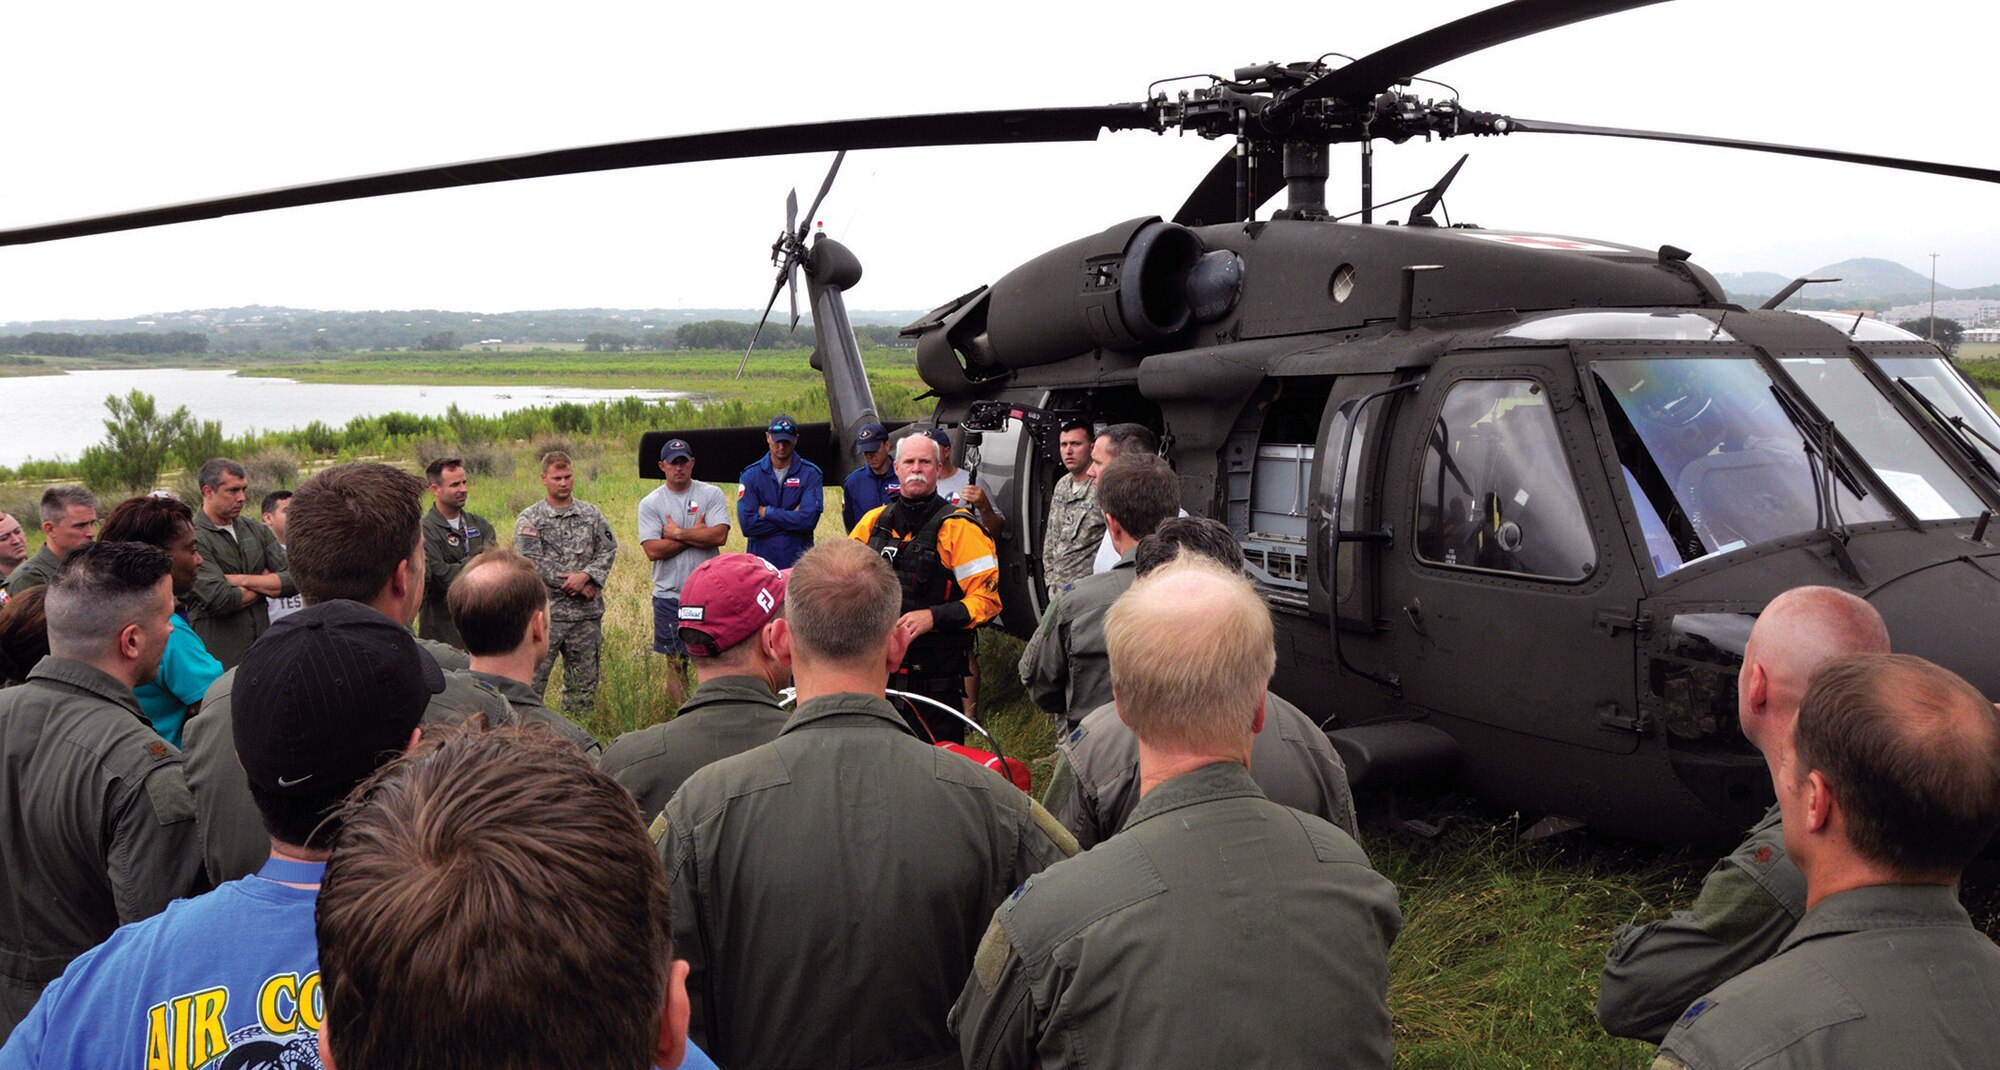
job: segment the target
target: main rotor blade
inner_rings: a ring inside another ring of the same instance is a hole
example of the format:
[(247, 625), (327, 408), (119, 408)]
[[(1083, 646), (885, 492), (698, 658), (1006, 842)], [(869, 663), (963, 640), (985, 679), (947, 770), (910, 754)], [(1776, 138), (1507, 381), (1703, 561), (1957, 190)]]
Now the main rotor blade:
[(815, 220), (819, 207), (827, 195), (847, 151), (843, 149), (837, 153), (817, 194), (805, 216), (805, 226), (809, 229)]
[(1413, 77), (1445, 62), (1507, 42), (1571, 24), (1660, 2), (1664, 0), (1514, 0), (1432, 29), (1365, 56), (1305, 86), (1278, 103), (1280, 111), (1317, 99), (1338, 98), (1351, 103), (1365, 102), (1403, 79)]
[[(1200, 181), (1174, 217), (1174, 222), (1186, 226), (1235, 222), (1236, 149), (1226, 152)], [(1249, 198), (1253, 213), (1284, 188), (1280, 153), (1273, 148), (1254, 143), (1251, 151), (1257, 153), (1256, 165), (1251, 171), (1253, 184)]]
[(1086, 107), (1004, 110), (833, 121), (683, 135), (548, 151), (336, 180), (0, 231), (0, 246), (19, 245), (279, 209), (421, 191), (552, 176), (700, 161), (860, 149), (1095, 140), (1100, 130), (1146, 129), (1156, 126), (1149, 104), (1136, 103)]
[(2000, 170), (1886, 156), (1698, 135), (1508, 118), (1513, 132), (1568, 134), (1624, 138), (1689, 144), (1778, 154), (1910, 171), (2000, 184)]

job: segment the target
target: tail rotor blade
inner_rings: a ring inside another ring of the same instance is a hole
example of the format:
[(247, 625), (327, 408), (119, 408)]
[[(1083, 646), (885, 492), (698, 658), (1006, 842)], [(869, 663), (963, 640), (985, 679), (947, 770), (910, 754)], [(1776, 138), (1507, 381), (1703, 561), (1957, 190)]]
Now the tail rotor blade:
[(836, 175), (844, 159), (846, 150), (842, 149), (837, 154), (805, 218), (805, 226), (810, 227), (817, 214), (818, 210), (828, 193)]
[(772, 291), (765, 310), (758, 323), (751, 342), (746, 349), (735, 378), (740, 379), (747, 365), (747, 360), (761, 337), (761, 331), (767, 321), (779, 293), (785, 288), (787, 280), (791, 277), (792, 263), (788, 260), (781, 269), (776, 284)]
[(789, 281), (790, 297), (790, 329), (795, 331), (800, 320), (798, 301), (797, 275), (795, 270), (788, 270), (785, 275)]
[(786, 223), (785, 230), (787, 234), (795, 234), (797, 227), (797, 214), (798, 200), (795, 186), (788, 194), (786, 201)]

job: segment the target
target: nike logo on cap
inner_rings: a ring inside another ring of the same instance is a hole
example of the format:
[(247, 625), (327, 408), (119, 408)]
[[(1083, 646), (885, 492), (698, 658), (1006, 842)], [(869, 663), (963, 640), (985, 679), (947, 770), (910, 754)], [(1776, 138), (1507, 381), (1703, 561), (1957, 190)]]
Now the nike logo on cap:
[(287, 778), (283, 776), (279, 776), (276, 780), (277, 785), (282, 788), (286, 788), (299, 785), (304, 783), (311, 778), (312, 774), (307, 774), (297, 778)]

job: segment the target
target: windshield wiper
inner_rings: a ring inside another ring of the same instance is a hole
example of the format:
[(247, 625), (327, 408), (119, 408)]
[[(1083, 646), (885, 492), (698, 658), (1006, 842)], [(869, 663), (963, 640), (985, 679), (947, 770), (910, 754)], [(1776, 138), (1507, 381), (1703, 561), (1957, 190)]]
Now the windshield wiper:
[(1846, 547), (1851, 535), (1839, 510), (1838, 491), (1834, 485), (1836, 479), (1860, 500), (1868, 496), (1850, 469), (1834, 448), (1833, 422), (1814, 419), (1798, 402), (1773, 382), (1769, 388), (1782, 410), (1801, 436), (1813, 481), (1817, 528), (1828, 537), (1833, 557), (1844, 573), (1857, 583), (1865, 583)]
[(1894, 380), (1942, 429), (1972, 465), (1996, 485), (2000, 485), (2000, 474), (1977, 447), (1973, 443), (1973, 439), (2000, 456), (2000, 448), (1980, 434), (1966, 422), (1962, 415), (1947, 416), (1936, 404), (1904, 378), (1899, 377)]

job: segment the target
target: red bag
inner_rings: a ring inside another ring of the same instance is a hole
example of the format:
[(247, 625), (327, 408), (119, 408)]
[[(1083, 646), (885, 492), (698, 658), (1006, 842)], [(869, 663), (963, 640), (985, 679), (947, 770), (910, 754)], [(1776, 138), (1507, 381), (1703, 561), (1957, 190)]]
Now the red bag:
[(1003, 758), (991, 752), (956, 743), (938, 741), (935, 746), (999, 773), (1025, 793), (1031, 791), (1031, 773), (1026, 763), (1020, 760)]

